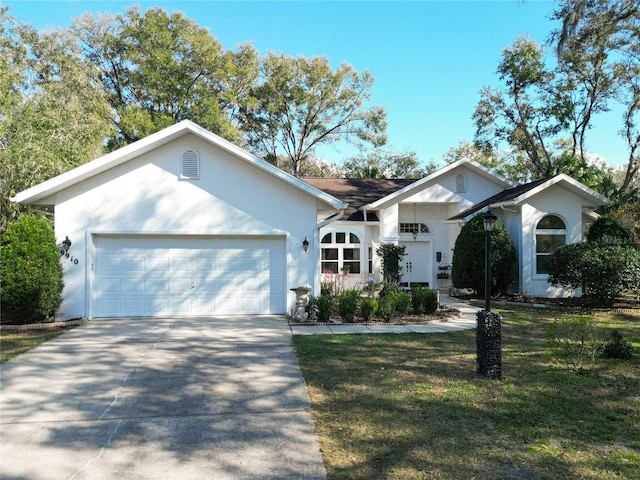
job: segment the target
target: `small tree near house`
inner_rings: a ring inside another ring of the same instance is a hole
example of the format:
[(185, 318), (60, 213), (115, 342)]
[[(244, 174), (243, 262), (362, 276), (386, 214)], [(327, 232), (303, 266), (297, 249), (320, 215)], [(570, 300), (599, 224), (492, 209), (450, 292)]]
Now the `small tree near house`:
[[(477, 214), (463, 226), (455, 244), (452, 265), (452, 282), (455, 288), (471, 288), (478, 292), (484, 292), (485, 276), (485, 259), (486, 237), (483, 224), (483, 214)], [(492, 236), (492, 283), (491, 290), (492, 294), (499, 293), (506, 293), (516, 279), (517, 271), (517, 259), (515, 247), (511, 238), (501, 222), (497, 220)]]

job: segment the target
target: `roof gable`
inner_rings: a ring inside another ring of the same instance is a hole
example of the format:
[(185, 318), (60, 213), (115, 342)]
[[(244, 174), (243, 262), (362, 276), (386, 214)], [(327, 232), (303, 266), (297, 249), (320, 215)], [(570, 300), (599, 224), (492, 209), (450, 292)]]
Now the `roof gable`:
[(335, 209), (345, 209), (347, 205), (329, 194), (285, 172), (234, 144), (188, 120), (185, 120), (101, 157), (18, 193), (11, 200), (18, 203), (35, 204), (41, 200), (90, 178), (114, 168), (186, 135), (192, 134), (225, 151), (237, 158), (286, 183), (312, 196)]
[(376, 209), (383, 208), (389, 204), (396, 203), (409, 196), (424, 189), (429, 185), (446, 175), (461, 167), (465, 167), (477, 174), (495, 183), (501, 188), (509, 188), (514, 186), (515, 184), (503, 176), (471, 159), (467, 158), (463, 158), (444, 167), (419, 180), (416, 181), (376, 201), (363, 205), (362, 209)]
[(516, 206), (521, 204), (532, 197), (555, 185), (558, 185), (583, 198), (588, 205), (597, 206), (609, 204), (610, 200), (574, 179), (565, 174), (560, 174), (550, 178), (541, 179), (506, 190), (480, 202), (452, 217), (448, 220), (461, 220), (489, 206)]

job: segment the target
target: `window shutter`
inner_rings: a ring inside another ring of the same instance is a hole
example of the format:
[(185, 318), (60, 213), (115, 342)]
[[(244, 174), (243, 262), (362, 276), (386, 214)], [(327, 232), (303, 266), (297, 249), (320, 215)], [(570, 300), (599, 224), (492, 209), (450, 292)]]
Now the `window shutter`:
[(199, 155), (195, 150), (189, 149), (184, 152), (182, 157), (181, 168), (181, 178), (186, 179), (199, 179)]

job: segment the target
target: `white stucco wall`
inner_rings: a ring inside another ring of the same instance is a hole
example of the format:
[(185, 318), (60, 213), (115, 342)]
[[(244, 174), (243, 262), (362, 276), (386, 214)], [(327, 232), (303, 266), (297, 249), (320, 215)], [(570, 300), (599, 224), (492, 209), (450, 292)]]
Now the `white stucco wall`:
[(551, 286), (548, 282), (548, 275), (535, 274), (536, 260), (535, 228), (539, 220), (545, 216), (551, 214), (559, 216), (565, 222), (567, 235), (566, 240), (567, 244), (583, 241), (583, 228), (582, 201), (578, 196), (561, 187), (552, 186), (542, 193), (531, 198), (521, 207), (522, 215), (522, 249), (520, 255), (521, 265), (520, 269), (521, 275), (521, 286), (520, 291), (530, 295), (544, 297), (565, 297), (575, 293)]
[[(213, 235), (279, 236), (286, 239), (286, 266), (287, 312), (295, 305), (295, 295), (287, 290), (301, 284), (314, 283), (315, 265), (315, 232), (317, 208), (316, 199), (255, 167), (240, 160), (194, 135), (188, 135), (65, 190), (42, 202), (55, 205), (55, 224), (57, 239), (62, 240), (67, 235), (73, 242), (70, 252), (79, 263), (64, 262), (65, 283), (64, 300), (58, 315), (62, 319), (88, 316), (93, 256), (92, 235), (121, 233), (126, 234)], [(180, 161), (185, 149), (195, 149), (200, 155), (200, 180), (179, 180)], [(309, 252), (303, 252), (302, 244), (305, 237), (310, 241)]]

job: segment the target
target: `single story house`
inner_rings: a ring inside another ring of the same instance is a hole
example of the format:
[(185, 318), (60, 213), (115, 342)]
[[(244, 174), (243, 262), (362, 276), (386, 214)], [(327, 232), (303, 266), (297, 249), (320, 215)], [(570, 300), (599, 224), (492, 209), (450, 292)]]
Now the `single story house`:
[(309, 283), (318, 295), (323, 274), (339, 274), (349, 267), (347, 281), (353, 285), (381, 277), (375, 250), (382, 241), (407, 245), (404, 281), (439, 286), (437, 275), (451, 263), (452, 250), (463, 221), (489, 204), (505, 224), (517, 247), (520, 268), (517, 290), (540, 296), (555, 296), (567, 294), (547, 284), (543, 261), (554, 245), (582, 241), (586, 227), (597, 217), (592, 210), (608, 200), (566, 175), (517, 187), (501, 176), (471, 160), (460, 160), (420, 180), (297, 179), (190, 121), (183, 121), (15, 195), (13, 201), (54, 212), (56, 234), (60, 242), (65, 284), (59, 318), (138, 317), (255, 314), (285, 314), (296, 306), (293, 288)]

